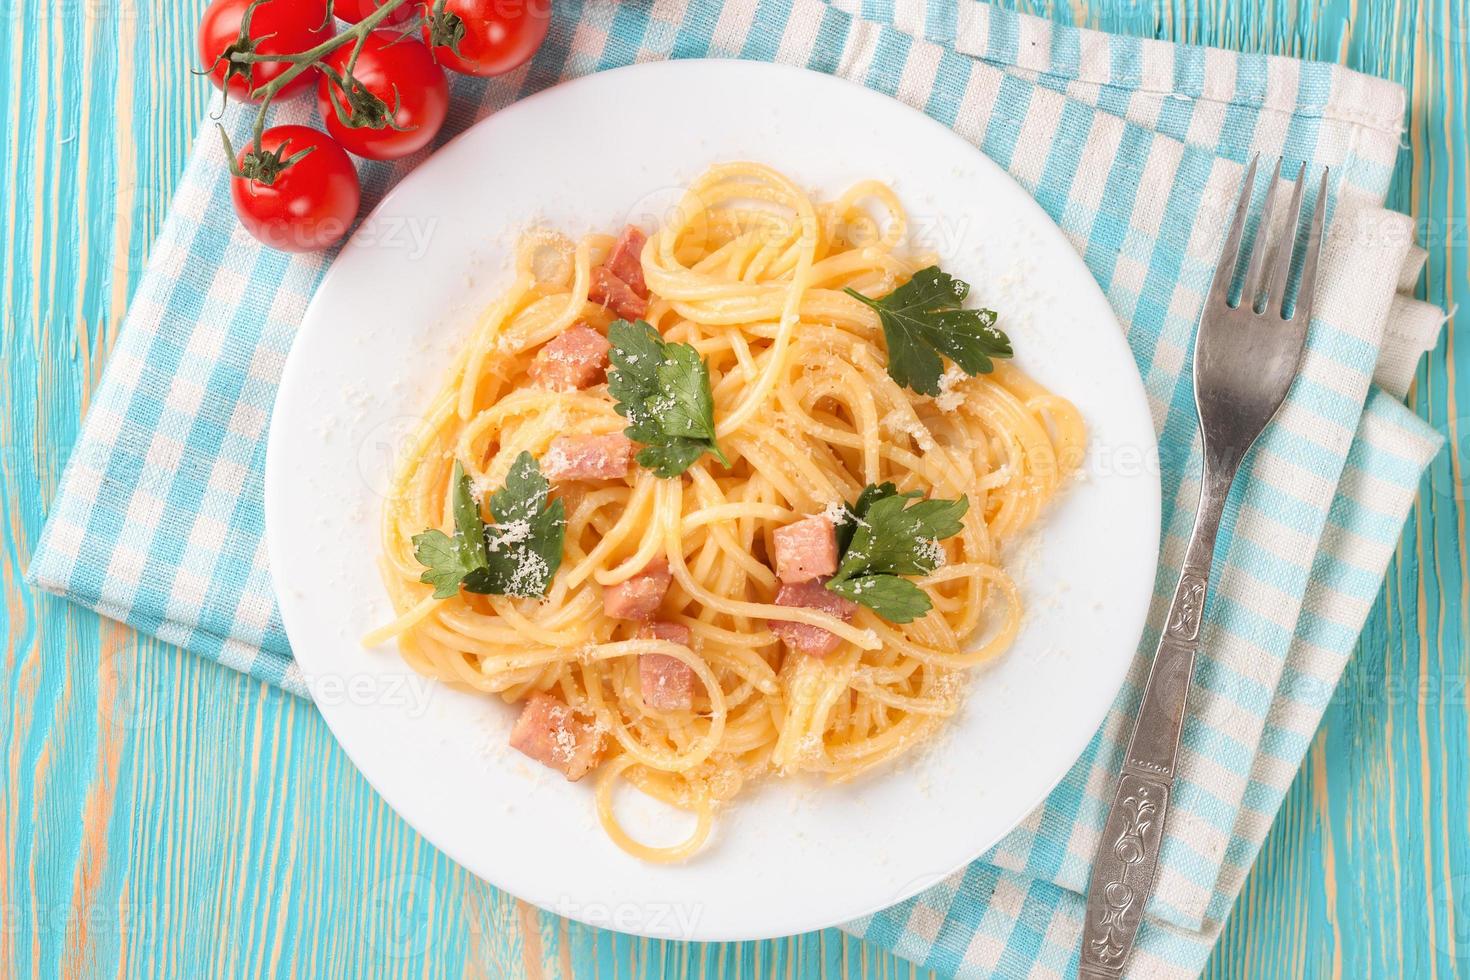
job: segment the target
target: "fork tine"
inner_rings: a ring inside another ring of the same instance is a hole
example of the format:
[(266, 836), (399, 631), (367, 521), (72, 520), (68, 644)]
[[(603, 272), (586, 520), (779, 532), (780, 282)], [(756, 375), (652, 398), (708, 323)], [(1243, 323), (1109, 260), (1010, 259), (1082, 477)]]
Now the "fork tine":
[[(1282, 160), (1278, 157), (1270, 181), (1256, 235), (1251, 247), (1247, 271), (1243, 285), (1240, 304), (1254, 310), (1261, 289), (1264, 269), (1268, 267), (1266, 259), (1268, 248), (1273, 261), (1280, 244), (1279, 240), (1272, 242), (1270, 238), (1275, 222), (1274, 217), (1277, 192), (1281, 175)], [(1265, 299), (1269, 304), (1269, 294)]]
[(1308, 236), (1297, 303), (1291, 319), (1305, 330), (1311, 317), (1315, 292), (1319, 257), (1324, 228), (1328, 183), (1330, 170), (1324, 168)]
[(1273, 249), (1273, 260), (1276, 264), (1272, 268), (1264, 302), (1266, 311), (1275, 308), (1285, 310), (1285, 289), (1292, 261), (1297, 235), (1301, 221), (1301, 206), (1305, 182), (1306, 166), (1304, 162), (1299, 171), (1287, 212), (1287, 225), (1283, 232), (1281, 241), (1285, 246), (1278, 258), (1277, 253)]
[(1230, 288), (1238, 258), (1245, 218), (1249, 208), (1259, 156), (1255, 155), (1252, 159), (1244, 176), (1237, 208), (1222, 251), (1207, 300), (1207, 307), (1224, 305), (1228, 300)]

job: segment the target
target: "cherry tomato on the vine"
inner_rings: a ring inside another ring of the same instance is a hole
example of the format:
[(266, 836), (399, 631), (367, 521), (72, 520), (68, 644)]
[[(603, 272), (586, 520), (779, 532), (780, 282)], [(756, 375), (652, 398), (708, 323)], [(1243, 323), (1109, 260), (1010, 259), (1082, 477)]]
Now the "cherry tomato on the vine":
[[(356, 106), (325, 73), (318, 86), (318, 102), (328, 133), (346, 149), (359, 156), (380, 160), (395, 159), (418, 151), (435, 137), (447, 115), (449, 96), (447, 78), (426, 47), (417, 40), (389, 30), (373, 30), (366, 38), (351, 74), (378, 101), (379, 107), (392, 124), (375, 128), (369, 118), (358, 124), (347, 124), (337, 117), (337, 105), (350, 115)], [(354, 46), (349, 43), (335, 49), (323, 61), (346, 80), (346, 66)]]
[[(333, 12), (336, 17), (346, 22), (354, 24), (358, 23), (384, 5), (384, 0), (332, 0)], [(420, 8), (419, 0), (408, 0), (388, 14), (382, 24), (386, 26), (401, 24), (411, 20)]]
[(422, 33), (440, 64), (458, 73), (477, 76), (491, 76), (506, 73), (520, 66), (532, 57), (547, 35), (551, 14), (551, 0), (447, 0), (442, 13), (429, 16), (422, 27)]
[[(296, 252), (315, 251), (334, 244), (344, 236), (356, 216), (360, 201), (360, 183), (351, 159), (343, 149), (319, 130), (297, 124), (268, 128), (262, 135), (261, 148), (268, 160), (255, 158), (253, 143), (240, 153), (237, 165), (247, 173), (260, 173), (260, 177), (236, 176), (231, 179), (231, 198), (241, 223), (251, 235), (273, 248)], [(279, 164), (308, 149), (307, 153), (282, 168)]]
[[(198, 29), (198, 48), (201, 59), (216, 87), (227, 91), (230, 98), (248, 101), (252, 91), (276, 79), (292, 67), (289, 63), (265, 61), (244, 65), (231, 62), (227, 56), (238, 47), (241, 23), (251, 0), (213, 0), (205, 11)], [(255, 54), (272, 55), (296, 54), (314, 47), (331, 37), (332, 26), (327, 10), (327, 0), (264, 0), (251, 12), (247, 44)], [(307, 90), (317, 79), (317, 70), (312, 68), (297, 76), (276, 95), (276, 99), (289, 98)]]

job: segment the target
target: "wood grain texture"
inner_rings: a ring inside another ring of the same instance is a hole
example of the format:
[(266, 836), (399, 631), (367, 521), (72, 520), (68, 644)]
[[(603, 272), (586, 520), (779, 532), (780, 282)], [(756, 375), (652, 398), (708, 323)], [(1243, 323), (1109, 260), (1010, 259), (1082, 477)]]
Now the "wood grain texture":
[[(543, 914), (476, 881), (419, 838), (370, 791), (305, 703), (27, 588), (22, 575), (65, 460), (205, 107), (206, 86), (187, 73), (201, 0), (11, 0), (0, 7), (0, 480), (0, 589), (4, 596), (0, 682), (0, 976), (182, 976), (769, 977), (913, 978), (922, 972), (832, 930), (766, 943), (699, 945), (636, 939)], [(1470, 974), (1470, 711), (1470, 600), (1463, 473), (1466, 425), (1454, 323), (1419, 375), (1412, 402), (1452, 443), (1435, 463), (1358, 651), (1207, 971), (1210, 977), (1454, 977)], [(1420, 294), (1448, 307), (1470, 294), (1466, 222), (1470, 15), (1463, 0), (1213, 0), (1202, 4), (1140, 0), (1080, 0), (1025, 8), (1063, 21), (1151, 36), (1334, 60), (1405, 83), (1413, 98), (1391, 204), (1417, 215), (1430, 257)]]

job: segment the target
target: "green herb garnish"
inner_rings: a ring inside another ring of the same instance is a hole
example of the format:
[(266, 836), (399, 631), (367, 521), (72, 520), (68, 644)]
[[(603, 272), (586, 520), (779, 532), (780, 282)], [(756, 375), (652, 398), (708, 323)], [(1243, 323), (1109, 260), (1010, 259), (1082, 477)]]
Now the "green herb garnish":
[(561, 562), (565, 527), (565, 504), (559, 499), (548, 503), (550, 486), (530, 452), (521, 452), (511, 465), (504, 487), (490, 496), (490, 510), (497, 523), (486, 524), (472, 493), (470, 480), (457, 460), (453, 471), (455, 532), (452, 537), (435, 528), (413, 536), (416, 559), (427, 568), (420, 580), (435, 587), (435, 598), (449, 598), (461, 588), (474, 593), (522, 597), (543, 596)]
[(970, 377), (993, 370), (992, 358), (1010, 358), (1013, 353), (1008, 337), (994, 326), (997, 314), (989, 309), (967, 310), (960, 308), (970, 290), (968, 284), (945, 273), (936, 265), (921, 270), (907, 283), (882, 298), (872, 299), (848, 287), (845, 292), (878, 312), (889, 355), (888, 373), (897, 383), (924, 395), (939, 396), (943, 367), (940, 354), (952, 360)]
[(938, 568), (944, 557), (938, 542), (959, 533), (968, 507), (968, 498), (914, 500), (923, 495), (917, 491), (900, 494), (893, 483), (866, 486), (854, 504), (845, 508), (847, 519), (836, 529), (840, 558), (837, 572), (825, 583), (828, 590), (867, 607), (893, 623), (908, 623), (930, 611), (932, 604), (926, 592), (903, 576), (926, 575)]
[(608, 327), (611, 367), (608, 373), (608, 391), (617, 402), (615, 409), (630, 422), (624, 431), (629, 438), (644, 445), (636, 457), (639, 464), (665, 478), (677, 477), (707, 451), (728, 467), (728, 461), (715, 441), (714, 411), (708, 367), (691, 344), (666, 342), (648, 322), (617, 320)]

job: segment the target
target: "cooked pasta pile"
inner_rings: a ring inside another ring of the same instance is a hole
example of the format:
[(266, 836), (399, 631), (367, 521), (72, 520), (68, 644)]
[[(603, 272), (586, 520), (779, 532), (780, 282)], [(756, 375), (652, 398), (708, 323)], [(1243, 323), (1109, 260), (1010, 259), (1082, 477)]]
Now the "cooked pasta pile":
[[(548, 467), (567, 436), (616, 438), (629, 424), (605, 384), (548, 386), (535, 365), (544, 347), (576, 328), (605, 335), (618, 316), (599, 284), (619, 242), (605, 234), (574, 241), (542, 229), (523, 236), (510, 289), (485, 312), (400, 466), (383, 517), (383, 577), (399, 616), (365, 641), (396, 639), (404, 659), (425, 673), (514, 702), (534, 701), (550, 741), (541, 758), (573, 777), (594, 770), (600, 820), (621, 847), (648, 860), (682, 860), (705, 844), (717, 806), (760, 777), (808, 772), (846, 780), (921, 744), (957, 710), (966, 671), (1006, 651), (1021, 624), (1021, 598), (999, 561), (1001, 544), (1037, 519), (1081, 456), (1086, 432), (1075, 407), (1003, 361), (972, 377), (948, 363), (938, 396), (920, 395), (894, 381), (879, 315), (843, 289), (875, 298), (888, 294), (935, 260), (904, 251), (907, 218), (895, 194), (881, 182), (862, 182), (834, 201), (814, 201), (784, 176), (762, 165), (730, 164), (710, 169), (637, 253), (647, 295), (645, 319), (667, 343), (690, 344), (707, 365), (717, 448), (672, 478), (632, 463), (618, 477), (551, 479), (551, 496), (566, 508), (562, 559), (542, 597), (460, 592), (433, 597), (414, 538), (426, 529), (455, 528), (455, 464), (466, 474), (484, 518), (493, 521), (488, 498), (524, 452)], [(960, 532), (935, 544), (934, 570), (912, 578), (933, 607), (910, 623), (894, 623), (858, 603), (843, 617), (818, 604), (777, 604), (776, 532), (816, 516), (840, 529), (864, 487), (886, 483), (922, 498), (968, 499)], [(620, 779), (696, 816), (693, 835), (673, 847), (649, 846), (619, 824), (611, 802)], [(668, 585), (651, 617), (673, 630), (648, 628), (649, 615), (610, 616), (608, 594), (665, 563)], [(687, 688), (683, 701), (650, 696), (648, 665)], [(824, 651), (783, 640), (783, 623), (832, 639)]]

